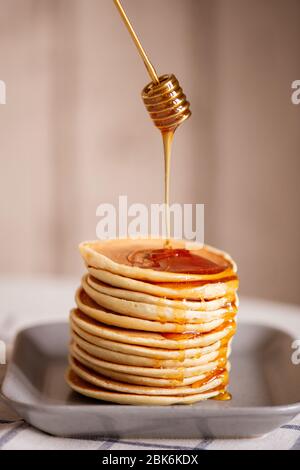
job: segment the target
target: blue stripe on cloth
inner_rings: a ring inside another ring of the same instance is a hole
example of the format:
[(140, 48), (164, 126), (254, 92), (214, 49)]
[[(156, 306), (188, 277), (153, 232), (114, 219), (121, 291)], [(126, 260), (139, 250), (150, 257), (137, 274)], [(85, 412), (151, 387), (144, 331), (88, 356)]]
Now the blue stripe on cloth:
[(4, 447), (5, 445), (16, 437), (16, 435), (20, 433), (20, 432), (28, 427), (27, 423), (21, 422), (16, 425), (16, 426), (5, 433), (0, 437), (0, 449)]
[[(99, 435), (77, 434), (74, 436), (72, 436), (72, 439), (79, 440), (93, 441), (97, 442), (101, 442), (105, 439), (103, 437)], [(64, 437), (68, 438), (69, 437), (68, 435), (64, 436)]]
[(118, 442), (120, 441), (118, 439), (112, 440), (112, 439), (110, 440), (105, 440), (98, 449), (99, 450), (108, 450), (112, 449), (113, 446)]
[(195, 446), (194, 450), (207, 450), (208, 446), (213, 442), (213, 439), (211, 439), (207, 438), (202, 440)]
[(300, 425), (284, 425), (280, 427), (283, 429), (289, 429), (293, 430), (300, 431)]
[[(192, 447), (182, 446), (170, 446), (172, 445), (153, 443), (153, 444), (141, 441), (137, 442), (135, 441), (131, 441), (112, 439), (107, 438), (104, 442), (110, 443), (113, 445), (117, 443), (123, 444), (129, 446), (140, 447), (163, 449), (169, 450), (167, 449), (174, 450), (193, 450), (193, 448)], [(98, 449), (103, 449), (103, 446)]]

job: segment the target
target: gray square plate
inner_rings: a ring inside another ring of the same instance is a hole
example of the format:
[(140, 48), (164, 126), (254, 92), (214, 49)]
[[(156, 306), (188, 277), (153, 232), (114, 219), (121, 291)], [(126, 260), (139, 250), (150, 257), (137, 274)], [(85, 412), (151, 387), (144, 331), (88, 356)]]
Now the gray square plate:
[(300, 366), (293, 365), (291, 361), (291, 346), (293, 339), (285, 332), (265, 326), (240, 324), (235, 338), (231, 360), (232, 366), (230, 388), (233, 398), (230, 402), (211, 401), (201, 402), (195, 405), (178, 405), (167, 407), (129, 406), (110, 404), (86, 398), (70, 391), (64, 380), (64, 374), (67, 364), (67, 353), (69, 330), (67, 323), (35, 326), (20, 332), (16, 339), (13, 356), (2, 387), (3, 396), (22, 418), (34, 426), (51, 434), (62, 436), (80, 436), (141, 437), (199, 438), (206, 437), (252, 437), (264, 434), (289, 421), (300, 412)]

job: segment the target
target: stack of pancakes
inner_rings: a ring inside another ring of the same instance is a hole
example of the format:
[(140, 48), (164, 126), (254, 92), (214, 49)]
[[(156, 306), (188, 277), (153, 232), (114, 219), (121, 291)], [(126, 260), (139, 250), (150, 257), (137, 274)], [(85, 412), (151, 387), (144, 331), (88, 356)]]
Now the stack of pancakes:
[(183, 241), (172, 241), (172, 249), (167, 255), (152, 257), (152, 253), (165, 253), (162, 240), (125, 240), (85, 242), (79, 247), (87, 269), (76, 295), (77, 307), (70, 314), (71, 336), (69, 367), (67, 381), (73, 390), (87, 396), (106, 401), (124, 404), (157, 405), (189, 404), (210, 398), (225, 399), (228, 382), (230, 343), (236, 329), (235, 317), (237, 312), (237, 292), (238, 282), (235, 264), (227, 254), (207, 246), (190, 245)]

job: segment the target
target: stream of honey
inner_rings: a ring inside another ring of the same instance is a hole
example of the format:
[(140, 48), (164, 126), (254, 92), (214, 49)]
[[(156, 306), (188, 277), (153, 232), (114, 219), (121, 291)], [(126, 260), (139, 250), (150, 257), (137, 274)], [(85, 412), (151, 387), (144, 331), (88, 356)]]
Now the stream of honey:
[(171, 162), (172, 142), (173, 144), (175, 130), (173, 129), (168, 131), (162, 132), (163, 143), (164, 149), (164, 182), (165, 188), (164, 192), (165, 202), (165, 221), (166, 239), (165, 248), (171, 248), (171, 232), (170, 209), (170, 170)]
[(172, 145), (176, 128), (173, 127), (167, 131), (162, 131), (162, 135), (164, 152), (164, 188), (165, 210), (165, 229), (166, 237), (164, 246), (160, 249), (152, 250), (140, 250), (130, 254), (128, 258), (133, 265), (145, 268), (150, 268), (167, 272), (191, 274), (217, 274), (223, 271), (225, 268), (212, 261), (198, 255), (194, 254), (190, 251), (185, 249), (173, 249), (171, 242), (170, 198), (170, 175), (171, 161)]

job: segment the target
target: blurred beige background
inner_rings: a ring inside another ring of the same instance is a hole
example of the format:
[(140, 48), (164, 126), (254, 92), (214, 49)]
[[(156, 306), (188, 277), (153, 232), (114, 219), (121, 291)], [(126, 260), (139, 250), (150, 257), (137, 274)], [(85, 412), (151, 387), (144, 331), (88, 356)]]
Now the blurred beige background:
[[(3, 276), (60, 275), (78, 275), (82, 267), (76, 247), (80, 240), (95, 238), (96, 208), (101, 202), (117, 202), (119, 194), (127, 194), (130, 202), (161, 202), (163, 198), (163, 162), (160, 136), (150, 122), (140, 98), (140, 91), (149, 79), (111, 0), (0, 0), (0, 78), (7, 84), (7, 105), (0, 105), (0, 144), (1, 166), (0, 197), (1, 217), (0, 270)], [(192, 104), (193, 116), (177, 133), (172, 170), (172, 200), (178, 202), (197, 202), (206, 204), (206, 242), (228, 250), (239, 263), (242, 294), (300, 303), (300, 252), (299, 235), (300, 107), (291, 104), (291, 82), (300, 78), (300, 0), (132, 0), (124, 0), (124, 4), (150, 56), (160, 73), (175, 72)]]

